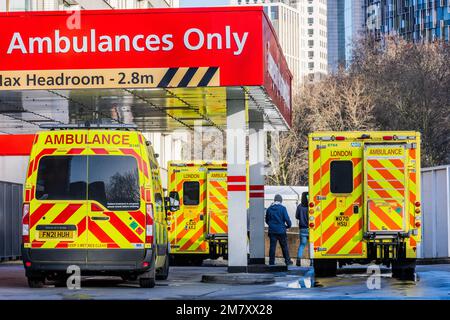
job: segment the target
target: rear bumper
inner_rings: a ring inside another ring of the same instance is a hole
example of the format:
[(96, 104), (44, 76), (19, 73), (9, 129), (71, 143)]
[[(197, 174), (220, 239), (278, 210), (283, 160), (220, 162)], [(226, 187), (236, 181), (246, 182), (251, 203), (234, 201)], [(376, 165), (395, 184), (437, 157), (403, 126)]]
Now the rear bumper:
[[(155, 255), (154, 250), (150, 249), (48, 249), (35, 249), (22, 247), (22, 258), (27, 275), (39, 273), (54, 272), (66, 272), (68, 267), (74, 265), (79, 267), (83, 275), (90, 275), (98, 274), (111, 275), (127, 273), (134, 273), (139, 274), (150, 270), (154, 265)], [(25, 265), (28, 261), (32, 264), (29, 266)]]

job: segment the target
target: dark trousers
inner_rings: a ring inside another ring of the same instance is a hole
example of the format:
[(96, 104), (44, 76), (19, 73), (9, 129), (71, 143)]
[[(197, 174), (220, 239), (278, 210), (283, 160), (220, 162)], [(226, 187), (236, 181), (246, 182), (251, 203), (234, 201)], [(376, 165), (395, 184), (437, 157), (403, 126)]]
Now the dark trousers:
[(287, 263), (291, 260), (289, 254), (288, 246), (287, 241), (287, 234), (285, 233), (281, 234), (269, 233), (268, 235), (270, 239), (269, 260), (269, 265), (273, 265), (275, 262), (275, 254), (277, 242), (277, 240), (280, 244), (285, 262)]

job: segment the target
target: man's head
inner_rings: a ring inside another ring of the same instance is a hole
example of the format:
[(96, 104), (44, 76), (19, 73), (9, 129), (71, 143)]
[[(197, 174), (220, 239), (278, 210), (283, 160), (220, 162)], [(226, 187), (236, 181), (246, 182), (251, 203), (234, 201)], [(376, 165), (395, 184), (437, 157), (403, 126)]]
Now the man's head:
[(280, 194), (276, 194), (274, 198), (275, 203), (276, 202), (278, 202), (282, 203), (282, 199), (283, 200), (281, 195)]

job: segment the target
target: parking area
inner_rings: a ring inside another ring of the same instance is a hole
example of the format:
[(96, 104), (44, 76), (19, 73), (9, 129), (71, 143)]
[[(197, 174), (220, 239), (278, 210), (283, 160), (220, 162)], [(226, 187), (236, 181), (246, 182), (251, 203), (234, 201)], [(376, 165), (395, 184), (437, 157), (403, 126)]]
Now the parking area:
[(57, 288), (50, 284), (42, 289), (30, 289), (27, 285), (23, 267), (20, 263), (0, 263), (0, 300), (37, 300), (41, 299), (62, 300), (78, 300), (82, 299), (103, 300), (113, 300), (118, 299), (132, 300), (175, 299), (181, 300), (212, 299), (260, 299), (264, 300), (293, 299), (321, 299), (325, 300), (338, 299), (450, 299), (450, 265), (423, 265), (416, 267), (419, 281), (415, 282), (407, 281), (400, 281), (392, 278), (388, 269), (381, 269), (380, 289), (370, 290), (367, 285), (368, 275), (363, 268), (354, 268), (348, 267), (335, 278), (328, 278), (318, 279), (313, 287), (307, 289), (308, 279), (307, 275), (313, 271), (305, 267), (289, 267), (289, 271), (275, 274), (275, 283), (267, 285), (230, 285), (205, 283), (201, 282), (202, 275), (207, 274), (226, 272), (226, 267), (172, 267), (168, 281), (157, 281), (157, 286), (153, 289), (145, 289), (139, 288), (138, 284), (130, 282), (125, 283), (119, 278), (106, 277), (102, 278), (83, 278), (80, 290), (70, 290), (66, 288)]

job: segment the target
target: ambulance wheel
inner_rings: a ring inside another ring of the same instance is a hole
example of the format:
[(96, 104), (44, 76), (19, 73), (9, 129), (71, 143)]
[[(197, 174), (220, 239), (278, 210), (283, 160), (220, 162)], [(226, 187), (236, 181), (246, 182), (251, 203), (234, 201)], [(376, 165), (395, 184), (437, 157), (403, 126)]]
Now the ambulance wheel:
[(164, 265), (160, 272), (156, 274), (156, 280), (167, 280), (167, 279), (169, 275), (169, 260), (170, 258), (168, 254), (165, 256), (165, 260)]
[(139, 284), (141, 288), (154, 288), (156, 284), (155, 282), (155, 278), (140, 278), (139, 280)]
[(316, 277), (335, 277), (337, 272), (337, 261), (333, 259), (314, 259), (313, 262), (314, 272)]
[(141, 288), (151, 288), (155, 287), (156, 283), (155, 282), (155, 260), (153, 260), (153, 267), (147, 272), (140, 277), (139, 278), (139, 284)]
[(28, 277), (27, 280), (28, 280), (28, 284), (30, 288), (43, 288), (45, 283), (45, 278), (43, 277)]
[(416, 263), (415, 259), (399, 259), (401, 260), (393, 261), (392, 264), (392, 277), (401, 280), (414, 281), (415, 279), (415, 271)]

